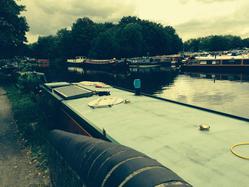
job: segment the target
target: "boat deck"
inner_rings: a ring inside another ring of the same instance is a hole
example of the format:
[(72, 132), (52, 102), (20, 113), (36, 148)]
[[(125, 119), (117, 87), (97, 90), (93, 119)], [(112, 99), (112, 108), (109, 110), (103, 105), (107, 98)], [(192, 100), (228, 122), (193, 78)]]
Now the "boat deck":
[[(101, 132), (104, 129), (107, 135), (117, 142), (135, 149), (144, 153), (157, 160), (175, 172), (182, 177), (188, 182), (194, 186), (248, 186), (249, 182), (249, 162), (233, 155), (230, 151), (230, 147), (237, 143), (249, 141), (249, 123), (224, 116), (168, 102), (164, 102), (157, 99), (144, 96), (135, 96), (130, 92), (110, 87), (97, 90), (109, 90), (112, 96), (114, 96), (129, 100), (130, 103), (116, 105), (112, 107), (92, 109), (87, 104), (100, 97), (98, 96), (69, 100), (60, 101), (75, 113)], [(210, 131), (199, 131), (199, 125), (206, 124), (210, 125)], [(249, 150), (245, 148), (239, 148), (240, 152), (249, 156)], [(84, 86), (89, 89), (96, 89), (90, 86)]]

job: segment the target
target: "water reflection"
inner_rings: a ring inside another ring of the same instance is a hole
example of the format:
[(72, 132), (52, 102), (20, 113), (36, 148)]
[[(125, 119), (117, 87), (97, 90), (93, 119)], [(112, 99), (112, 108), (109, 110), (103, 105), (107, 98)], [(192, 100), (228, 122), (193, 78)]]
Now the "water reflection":
[(121, 73), (117, 72), (92, 71), (79, 68), (71, 68), (68, 77), (68, 81), (80, 81), (84, 80), (95, 81), (101, 81), (105, 83), (130, 89), (133, 89), (133, 80), (139, 77), (142, 81), (142, 88), (144, 92), (156, 95), (161, 97), (195, 105), (220, 111), (240, 116), (249, 118), (249, 75), (243, 74), (225, 74), (203, 73), (182, 73), (162, 72), (142, 74), (136, 74), (129, 72), (125, 72)]
[(220, 80), (227, 80), (234, 81), (245, 82), (249, 82), (249, 75), (241, 73), (239, 74), (222, 74), (206, 73), (185, 73), (183, 74), (188, 75), (193, 78), (199, 78), (212, 79), (213, 81)]
[(113, 85), (129, 89), (133, 89), (133, 80), (137, 78), (141, 79), (142, 85), (142, 91), (143, 91), (150, 94), (158, 94), (162, 93), (163, 89), (165, 86), (173, 84), (174, 80), (177, 76), (177, 74), (176, 73), (166, 72), (158, 72), (142, 74), (136, 73), (132, 73), (128, 71), (126, 72), (110, 72), (100, 71), (88, 70), (84, 70), (81, 68), (68, 68), (69, 72), (71, 72), (69, 75), (69, 80), (72, 81), (80, 81), (84, 80), (95, 81), (100, 81)]
[(249, 76), (244, 74), (217, 74), (189, 73), (185, 73), (177, 76), (176, 80), (175, 80), (173, 85), (167, 86), (163, 88), (163, 93), (157, 95), (162, 97), (182, 102), (216, 110), (236, 115), (249, 118)]
[(74, 73), (83, 75), (85, 71), (84, 70), (83, 68), (77, 67), (68, 67), (68, 71)]

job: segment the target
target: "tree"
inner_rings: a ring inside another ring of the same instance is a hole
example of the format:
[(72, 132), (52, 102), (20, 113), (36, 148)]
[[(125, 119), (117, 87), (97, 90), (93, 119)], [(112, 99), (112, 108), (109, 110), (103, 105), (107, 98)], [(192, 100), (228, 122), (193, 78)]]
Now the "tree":
[(19, 50), (24, 46), (24, 42), (26, 42), (26, 39), (25, 34), (28, 30), (28, 26), (25, 18), (21, 16), (20, 15), (22, 11), (24, 11), (25, 7), (20, 5), (17, 5), (15, 1), (13, 0), (1, 0), (0, 13), (0, 58), (4, 58), (11, 57), (15, 55), (18, 55), (18, 50)]
[(111, 58), (115, 58), (120, 55), (118, 54), (119, 50), (119, 45), (116, 39), (116, 35), (115, 30), (110, 29), (105, 32), (100, 33), (97, 37), (93, 42), (92, 47), (90, 51), (89, 56), (92, 58), (106, 59)]
[(249, 48), (249, 38), (245, 38), (247, 39), (243, 39), (243, 46)]
[(91, 20), (88, 18), (80, 18), (73, 24), (72, 29), (72, 45), (74, 49), (74, 56), (88, 56), (89, 51), (91, 47), (91, 44), (93, 40), (96, 36), (97, 35), (96, 30), (95, 23)]
[(52, 58), (56, 56), (56, 42), (56, 37), (52, 36), (48, 36), (44, 37), (39, 37), (37, 42), (31, 45), (33, 47), (31, 47), (33, 51), (33, 57), (38, 58)]
[(166, 49), (168, 49), (168, 54), (174, 54), (178, 53), (178, 52), (183, 50), (183, 43), (181, 38), (177, 35), (176, 31), (173, 27), (169, 26), (165, 26), (167, 27), (164, 27), (164, 31), (168, 38), (169, 42), (169, 43)]
[(204, 38), (191, 39), (185, 42), (184, 45), (185, 50), (190, 51), (197, 51), (201, 50), (208, 51), (221, 51), (225, 50), (238, 49), (244, 47), (245, 47), (245, 43), (239, 36), (225, 35), (210, 35), (212, 36), (202, 37)]
[(124, 17), (120, 20), (119, 25), (126, 25), (132, 23), (141, 23), (141, 21), (138, 17), (132, 16), (128, 16)]
[(145, 52), (151, 55), (155, 55), (159, 54), (166, 53), (166, 49), (168, 45), (169, 44), (167, 39), (165, 38), (166, 36), (161, 25), (151, 22), (147, 21), (143, 21), (142, 24), (143, 31), (142, 32), (144, 41), (145, 41)]
[(71, 31), (70, 31), (66, 29), (62, 29), (57, 32), (56, 50), (57, 52), (56, 54), (60, 57), (64, 59), (66, 58), (70, 58), (74, 57), (74, 52), (72, 39), (72, 35)]
[(34, 56), (46, 58), (69, 58), (77, 56), (83, 56), (100, 59), (108, 58), (133, 57), (152, 55), (172, 54), (179, 52), (182, 48), (182, 41), (175, 31), (173, 27), (168, 26), (164, 27), (163, 25), (148, 21), (139, 19), (140, 18), (128, 16), (129, 17), (123, 17), (118, 24), (110, 23), (96, 23), (88, 18), (83, 18), (77, 19), (75, 23), (72, 24), (71, 30), (63, 29), (59, 30), (55, 36), (40, 37), (37, 43), (32, 46)]
[(142, 28), (139, 24), (135, 23), (130, 23), (126, 25), (119, 31), (118, 38), (121, 52), (120, 50), (120, 52), (122, 57), (129, 57), (140, 56), (144, 54), (143, 48), (144, 46), (144, 44), (142, 32)]

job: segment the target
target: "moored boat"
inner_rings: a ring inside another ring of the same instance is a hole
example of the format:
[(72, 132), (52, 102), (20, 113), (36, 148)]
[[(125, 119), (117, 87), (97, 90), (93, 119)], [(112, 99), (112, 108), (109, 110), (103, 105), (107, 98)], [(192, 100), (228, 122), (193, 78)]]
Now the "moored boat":
[(171, 71), (173, 70), (171, 61), (167, 58), (163, 58), (162, 56), (156, 56), (154, 57), (140, 57), (127, 59), (127, 64), (128, 62), (130, 72), (137, 73), (151, 73), (163, 71)]
[(87, 70), (106, 70), (111, 71), (113, 70), (118, 71), (122, 71), (127, 69), (127, 65), (125, 60), (110, 59), (102, 59), (104, 60), (98, 59), (91, 59), (83, 57), (77, 57), (74, 59), (67, 59), (67, 63), (68, 67), (79, 67), (83, 68)]
[(67, 59), (66, 62), (67, 66), (72, 67), (70, 66), (76, 67), (74, 66), (78, 67), (81, 67), (84, 62), (85, 62), (86, 58), (87, 57), (80, 56), (75, 57), (77, 58), (71, 59)]
[(222, 55), (224, 56), (211, 56), (201, 57), (197, 57), (187, 60), (185, 64), (183, 64), (183, 70), (190, 71), (237, 71), (249, 71), (249, 56), (247, 55), (241, 56), (243, 55), (237, 56), (231, 56), (225, 55), (227, 56)]
[(86, 59), (83, 64), (83, 67), (87, 69), (98, 70), (99, 70), (120, 71), (126, 70), (127, 68), (126, 62), (123, 60), (118, 60), (114, 58), (114, 59), (101, 60), (93, 59)]

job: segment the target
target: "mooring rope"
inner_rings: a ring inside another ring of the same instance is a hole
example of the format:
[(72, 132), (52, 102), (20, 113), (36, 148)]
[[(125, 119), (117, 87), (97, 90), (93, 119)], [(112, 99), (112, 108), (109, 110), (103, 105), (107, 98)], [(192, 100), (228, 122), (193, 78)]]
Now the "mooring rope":
[(234, 148), (241, 146), (248, 145), (249, 147), (249, 142), (241, 142), (243, 143), (239, 143), (232, 146), (231, 147), (230, 149), (233, 154), (238, 157), (246, 160), (249, 160), (249, 156), (244, 156), (236, 152), (235, 152)]

